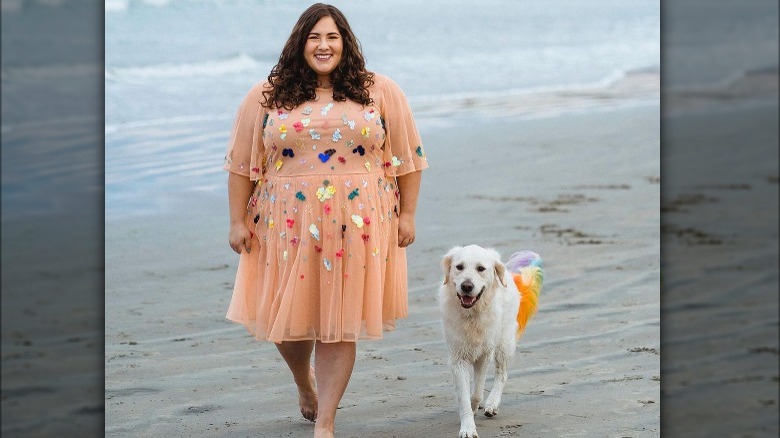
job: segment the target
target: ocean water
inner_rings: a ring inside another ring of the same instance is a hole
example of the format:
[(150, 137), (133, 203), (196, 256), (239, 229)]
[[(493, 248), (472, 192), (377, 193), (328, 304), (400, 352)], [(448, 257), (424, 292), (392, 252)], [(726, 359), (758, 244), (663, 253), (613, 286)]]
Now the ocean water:
[[(567, 89), (588, 86), (605, 86), (636, 71), (660, 68), (660, 11), (658, 0), (623, 1), (615, 0), (549, 2), (542, 0), (516, 2), (489, 0), (476, 5), (467, 1), (433, 2), (371, 0), (358, 2), (334, 2), (346, 15), (363, 48), (369, 69), (388, 75), (401, 85), (412, 102), (434, 102), (444, 105), (455, 96), (477, 98), (487, 94)], [(227, 118), (250, 85), (266, 78), (299, 15), (311, 2), (232, 1), (120, 0), (107, 3), (105, 20), (106, 128), (109, 133), (128, 124)]]

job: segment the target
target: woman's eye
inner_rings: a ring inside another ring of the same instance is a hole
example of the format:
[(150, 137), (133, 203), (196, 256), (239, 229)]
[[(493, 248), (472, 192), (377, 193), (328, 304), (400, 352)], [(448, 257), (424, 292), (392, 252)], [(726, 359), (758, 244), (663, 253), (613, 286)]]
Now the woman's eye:
[(456, 264), (456, 269), (458, 270), (462, 270), (464, 269), (464, 265), (462, 264), (458, 264), (457, 266)]
[(482, 266), (478, 266), (477, 269), (478, 272), (482, 272), (485, 271), (486, 268)]

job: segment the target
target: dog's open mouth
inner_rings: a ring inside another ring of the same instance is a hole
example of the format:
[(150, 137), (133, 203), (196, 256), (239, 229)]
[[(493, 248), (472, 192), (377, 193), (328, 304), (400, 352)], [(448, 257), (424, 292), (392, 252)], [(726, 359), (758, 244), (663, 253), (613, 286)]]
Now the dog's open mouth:
[(479, 294), (475, 296), (467, 295), (462, 295), (458, 294), (459, 299), (462, 307), (467, 309), (473, 307), (480, 298), (485, 289), (483, 289)]

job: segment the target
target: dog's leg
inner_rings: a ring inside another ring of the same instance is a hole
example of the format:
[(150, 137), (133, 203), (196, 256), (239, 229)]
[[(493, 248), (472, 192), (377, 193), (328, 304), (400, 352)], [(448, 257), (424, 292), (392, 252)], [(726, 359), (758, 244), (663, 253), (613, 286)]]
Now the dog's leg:
[(495, 374), (493, 386), (484, 406), (484, 415), (490, 417), (497, 416), (504, 387), (506, 383), (508, 375), (507, 370), (509, 362), (514, 355), (514, 344), (510, 345), (506, 345), (506, 343), (502, 343), (495, 351)]
[(460, 427), (459, 438), (478, 438), (474, 417), (474, 412), (471, 408), (470, 402), (471, 394), (469, 393), (470, 387), (470, 365), (464, 361), (458, 361), (451, 364), (451, 369), (459, 407)]
[(474, 387), (471, 396), (471, 407), (475, 414), (480, 406), (481, 408), (483, 398), (486, 376), (490, 357), (489, 355), (485, 355), (474, 363)]

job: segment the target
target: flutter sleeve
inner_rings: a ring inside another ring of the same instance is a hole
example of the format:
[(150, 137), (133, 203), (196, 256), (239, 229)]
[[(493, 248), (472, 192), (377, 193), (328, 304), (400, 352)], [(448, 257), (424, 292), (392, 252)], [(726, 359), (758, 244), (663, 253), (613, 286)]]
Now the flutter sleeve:
[(260, 104), (264, 98), (262, 91), (268, 86), (262, 82), (252, 88), (243, 100), (237, 111), (236, 116), (227, 146), (223, 169), (233, 173), (245, 176), (254, 181), (260, 180), (263, 176), (265, 154), (263, 140), (263, 126), (269, 110)]
[(409, 105), (406, 97), (398, 85), (390, 79), (384, 76), (376, 75), (382, 92), (382, 106), (380, 110), (384, 121), (386, 136), (383, 156), (387, 176), (399, 176), (428, 168), (427, 157)]

